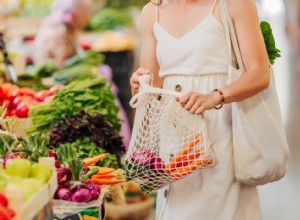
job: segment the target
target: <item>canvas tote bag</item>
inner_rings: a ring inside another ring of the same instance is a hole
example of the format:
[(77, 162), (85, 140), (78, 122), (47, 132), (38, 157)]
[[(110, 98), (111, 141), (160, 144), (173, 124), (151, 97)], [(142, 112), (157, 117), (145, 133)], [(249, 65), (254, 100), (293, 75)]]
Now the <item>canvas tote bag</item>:
[[(279, 105), (272, 68), (270, 66), (271, 76), (269, 87), (256, 95), (240, 102), (232, 103), (233, 149), (234, 166), (236, 179), (241, 182), (248, 185), (260, 185), (279, 180), (286, 174), (286, 167), (289, 151)], [(222, 20), (224, 26), (229, 53), (230, 61), (234, 64), (229, 66), (228, 83), (231, 83), (241, 76), (245, 71), (234, 27), (228, 11), (228, 6), (226, 0), (220, 0)]]

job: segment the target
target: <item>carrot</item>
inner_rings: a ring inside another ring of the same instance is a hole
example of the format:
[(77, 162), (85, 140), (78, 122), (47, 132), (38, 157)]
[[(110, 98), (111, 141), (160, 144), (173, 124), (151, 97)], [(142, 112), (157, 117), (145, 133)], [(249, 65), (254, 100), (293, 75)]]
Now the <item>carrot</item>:
[(88, 166), (96, 163), (100, 160), (104, 158), (105, 158), (106, 154), (98, 154), (100, 155), (91, 158), (87, 158), (83, 159), (84, 165), (84, 167), (87, 167)]
[(95, 168), (95, 167), (99, 169), (98, 173), (95, 175), (103, 175), (111, 173), (115, 171), (115, 169), (113, 168), (102, 167), (94, 166), (89, 166), (89, 168)]
[(194, 161), (196, 159), (201, 155), (201, 149), (197, 150), (196, 151), (184, 156), (182, 156), (182, 160), (181, 161), (176, 163), (175, 165), (176, 165), (174, 169), (173, 170), (179, 167), (183, 167), (188, 165), (189, 163)]
[(213, 162), (209, 160), (208, 161), (207, 157), (203, 157), (203, 158), (195, 160), (193, 162), (186, 166), (177, 168), (177, 169), (171, 172), (170, 177), (176, 179), (183, 177), (191, 173), (197, 169), (197, 167), (202, 166), (204, 167), (209, 165)]
[(184, 145), (183, 150), (181, 152), (171, 159), (171, 161), (167, 164), (166, 164), (165, 168), (165, 172), (167, 173), (171, 173), (173, 169), (175, 169), (178, 163), (180, 163), (186, 155), (187, 154), (191, 151), (194, 146), (198, 144), (203, 136), (201, 132), (200, 134), (197, 134), (193, 139), (193, 140)]
[(97, 178), (108, 179), (117, 177), (115, 176), (117, 175), (113, 173), (110, 173), (106, 174), (97, 174), (92, 176), (92, 177)]
[(94, 184), (99, 185), (111, 185), (123, 182), (125, 181), (121, 179), (109, 179), (93, 178), (92, 176), (92, 180)]

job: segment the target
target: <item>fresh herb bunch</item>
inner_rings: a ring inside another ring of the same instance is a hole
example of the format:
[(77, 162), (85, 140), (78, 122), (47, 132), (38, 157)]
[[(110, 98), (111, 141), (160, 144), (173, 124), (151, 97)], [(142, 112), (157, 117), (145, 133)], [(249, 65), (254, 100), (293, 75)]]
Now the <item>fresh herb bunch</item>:
[(76, 141), (72, 143), (60, 144), (56, 151), (61, 147), (65, 145), (68, 145), (76, 149), (77, 154), (80, 159), (89, 158), (91, 158), (97, 155), (101, 154), (106, 153), (106, 155), (103, 159), (96, 163), (97, 166), (104, 167), (108, 167), (116, 169), (118, 169), (122, 166), (120, 166), (118, 160), (117, 155), (108, 153), (102, 148), (101, 148), (92, 142), (91, 142), (90, 138), (86, 137), (86, 138), (76, 140)]
[(72, 174), (72, 180), (75, 181), (80, 181), (81, 179), (84, 162), (79, 158), (77, 151), (74, 147), (69, 144), (67, 144), (62, 146), (57, 150), (57, 157), (61, 164), (64, 164), (65, 167), (69, 167)]
[[(57, 123), (52, 126), (50, 132), (50, 145), (58, 148), (61, 144), (74, 142), (79, 139), (83, 140), (84, 138), (88, 137), (95, 144), (107, 152), (118, 156), (118, 161), (120, 161), (120, 157), (125, 153), (125, 148), (122, 141), (122, 137), (120, 137), (114, 128), (106, 119), (102, 114), (98, 113), (92, 114), (82, 111), (73, 117), (68, 117), (60, 119)], [(93, 154), (88, 156), (94, 156)]]
[(268, 55), (271, 64), (275, 64), (275, 59), (281, 57), (280, 52), (281, 52), (280, 50), (276, 48), (274, 37), (272, 31), (272, 29), (269, 23), (265, 21), (262, 21), (260, 24), (260, 26), (264, 39)]
[(18, 141), (16, 137), (1, 130), (0, 131), (0, 158), (4, 158), (8, 152), (10, 152), (18, 146), (20, 142)]
[(47, 157), (49, 154), (48, 146), (49, 142), (49, 135), (40, 133), (41, 132), (36, 132), (34, 133), (29, 135), (25, 137), (21, 143), (22, 144), (22, 148), (18, 150), (13, 150), (16, 152), (21, 152), (27, 154), (29, 160), (30, 160), (33, 162), (38, 162), (39, 157)]
[(58, 92), (52, 101), (45, 103), (41, 103), (34, 105), (30, 108), (30, 115), (33, 125), (29, 132), (30, 133), (37, 131), (48, 132), (53, 124), (57, 123), (61, 118), (72, 117), (76, 115), (83, 110), (90, 113), (101, 113), (111, 124), (116, 131), (119, 131), (121, 126), (118, 115), (119, 107), (115, 103), (115, 96), (112, 92), (110, 86), (106, 84), (106, 80), (103, 78), (95, 78), (81, 81), (74, 81)]
[(92, 31), (101, 31), (110, 30), (114, 29), (118, 27), (124, 27), (132, 25), (133, 22), (130, 14), (128, 10), (129, 9), (119, 8), (112, 8), (108, 7), (110, 8), (105, 8), (103, 9), (98, 13), (93, 16), (88, 25), (85, 29)]

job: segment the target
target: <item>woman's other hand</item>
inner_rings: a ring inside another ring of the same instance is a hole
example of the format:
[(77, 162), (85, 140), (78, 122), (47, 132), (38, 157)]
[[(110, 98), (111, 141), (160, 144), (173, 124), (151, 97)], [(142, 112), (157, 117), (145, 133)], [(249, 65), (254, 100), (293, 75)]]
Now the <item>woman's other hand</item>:
[(176, 98), (176, 99), (184, 108), (190, 112), (190, 113), (199, 115), (203, 113), (206, 109), (207, 110), (211, 109), (221, 104), (223, 99), (219, 92), (217, 92), (213, 91), (213, 92), (206, 94), (205, 94), (190, 92), (180, 98)]
[(140, 68), (136, 70), (132, 75), (130, 79), (131, 92), (133, 96), (134, 95), (137, 93), (138, 93), (140, 84), (139, 83), (138, 78), (143, 75), (151, 75), (152, 77), (153, 73), (152, 75), (149, 70), (142, 68)]

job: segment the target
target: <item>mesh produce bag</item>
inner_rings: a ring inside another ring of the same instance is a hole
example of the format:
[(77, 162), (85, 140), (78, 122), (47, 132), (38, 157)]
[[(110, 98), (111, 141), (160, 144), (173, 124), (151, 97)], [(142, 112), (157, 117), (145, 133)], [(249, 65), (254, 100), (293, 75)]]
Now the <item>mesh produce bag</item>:
[(135, 118), (132, 136), (129, 148), (122, 161), (124, 168), (126, 177), (137, 182), (143, 191), (148, 192), (158, 189), (172, 182), (180, 179), (197, 170), (216, 165), (216, 160), (214, 154), (211, 149), (209, 139), (207, 133), (206, 122), (204, 116), (195, 115), (190, 113), (185, 109), (175, 100), (175, 96), (180, 97), (180, 93), (174, 91), (156, 88), (149, 85), (150, 80), (150, 76), (142, 76), (139, 78), (140, 84), (140, 92), (132, 98), (130, 103), (133, 108), (136, 108)]

